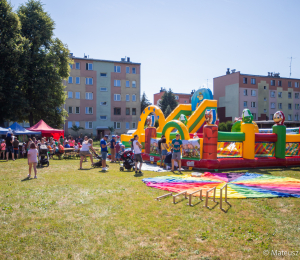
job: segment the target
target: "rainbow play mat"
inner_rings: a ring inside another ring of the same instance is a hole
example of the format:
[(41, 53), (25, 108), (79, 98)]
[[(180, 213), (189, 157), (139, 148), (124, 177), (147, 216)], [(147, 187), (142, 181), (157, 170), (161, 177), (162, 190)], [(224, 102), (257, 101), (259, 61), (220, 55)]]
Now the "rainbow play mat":
[(147, 186), (159, 189), (177, 193), (184, 191), (187, 191), (188, 194), (200, 189), (203, 188), (203, 195), (205, 196), (207, 190), (216, 187), (216, 198), (220, 198), (220, 188), (224, 186), (225, 183), (228, 183), (228, 198), (259, 198), (282, 197), (300, 197), (300, 180), (298, 179), (261, 174), (249, 173), (215, 173), (205, 172), (199, 177), (192, 177), (191, 174), (179, 176), (177, 175), (164, 176), (151, 178), (146, 178), (142, 181), (147, 184)]

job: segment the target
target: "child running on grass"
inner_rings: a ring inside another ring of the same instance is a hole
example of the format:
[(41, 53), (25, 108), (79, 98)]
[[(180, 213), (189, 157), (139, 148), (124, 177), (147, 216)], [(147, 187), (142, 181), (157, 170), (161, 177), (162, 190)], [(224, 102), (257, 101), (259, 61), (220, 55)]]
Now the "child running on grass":
[(30, 149), (29, 149), (27, 157), (28, 157), (29, 173), (27, 177), (30, 178), (31, 176), (31, 171), (33, 165), (35, 175), (34, 178), (37, 179), (37, 170), (36, 168), (38, 160), (37, 161), (38, 151), (36, 148), (36, 144), (35, 143), (31, 143), (30, 145)]

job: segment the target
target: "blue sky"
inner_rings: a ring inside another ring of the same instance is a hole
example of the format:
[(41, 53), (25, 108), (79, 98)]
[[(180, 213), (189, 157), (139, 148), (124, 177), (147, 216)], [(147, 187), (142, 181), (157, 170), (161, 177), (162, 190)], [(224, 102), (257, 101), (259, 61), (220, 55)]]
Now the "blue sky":
[[(248, 74), (267, 75), (267, 72), (279, 72), (281, 77), (289, 77), (289, 57), (293, 56), (292, 73), (292, 78), (300, 78), (300, 59), (299, 48), (300, 36), (299, 31), (300, 19), (299, 15), (300, 1), (296, 0), (205, 0), (167, 1), (163, 0), (139, 1), (132, 0), (124, 1), (118, 0), (112, 1), (90, 0), (43, 0), (45, 9), (56, 23), (55, 36), (62, 40), (76, 56), (83, 57), (84, 53), (92, 58), (118, 60), (125, 56), (130, 57), (132, 62), (141, 62), (141, 87), (152, 103), (153, 94), (159, 92), (160, 87), (171, 88), (174, 92), (185, 93), (203, 86), (213, 87), (213, 78), (225, 74), (227, 68), (234, 69)], [(15, 9), (27, 1), (15, 0), (10, 0)]]

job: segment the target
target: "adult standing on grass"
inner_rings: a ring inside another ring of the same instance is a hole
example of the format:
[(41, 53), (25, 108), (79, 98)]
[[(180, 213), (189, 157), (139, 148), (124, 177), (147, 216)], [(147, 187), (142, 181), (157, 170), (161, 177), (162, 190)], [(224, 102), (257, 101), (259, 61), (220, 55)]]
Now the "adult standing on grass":
[[(133, 147), (134, 151), (135, 159), (135, 173), (138, 174), (136, 173), (142, 174), (141, 167), (142, 169), (143, 158), (142, 160), (141, 150), (142, 146), (138, 141), (139, 137), (138, 135), (134, 135)], [(139, 161), (140, 165), (139, 171), (138, 173), (138, 169), (137, 165)]]
[(113, 135), (111, 140), (110, 142), (111, 158), (111, 163), (116, 162), (115, 153), (115, 146), (116, 144), (115, 135)]
[(89, 150), (91, 149), (95, 154), (95, 150), (93, 148), (93, 140), (87, 138), (89, 137), (85, 136), (82, 146), (82, 148), (80, 150), (80, 158), (81, 156), (80, 163), (80, 169), (82, 169), (82, 163), (83, 161), (87, 156), (90, 157), (92, 166), (94, 164), (93, 161), (93, 157)]
[(176, 134), (176, 139), (173, 139), (172, 142), (173, 151), (172, 158), (172, 172), (174, 172), (174, 165), (175, 159), (178, 163), (179, 169), (180, 174), (181, 172), (181, 153), (182, 141), (180, 139), (180, 134)]
[(1, 154), (3, 154), (3, 161), (5, 158), (6, 144), (4, 139), (3, 139), (0, 145), (0, 157), (1, 159)]
[(64, 140), (62, 134), (59, 139), (59, 141), (62, 145), (64, 142)]
[(15, 159), (14, 160), (13, 144), (12, 137), (11, 135), (7, 135), (6, 140), (6, 161), (8, 161), (9, 157), (9, 153), (13, 154), (12, 155), (13, 162)]
[(161, 162), (160, 166), (163, 167), (164, 167), (164, 161), (168, 151), (167, 149), (169, 149), (169, 147), (167, 143), (166, 144), (166, 139), (163, 135), (161, 142)]
[(29, 168), (29, 173), (27, 177), (29, 178), (31, 177), (31, 173), (32, 167), (33, 165), (35, 175), (34, 178), (37, 179), (37, 168), (36, 168), (38, 160), (37, 161), (38, 151), (36, 148), (36, 147), (35, 143), (31, 143), (30, 146), (30, 148), (27, 155)]
[(14, 154), (17, 159), (19, 158), (19, 142), (16, 136), (14, 138), (13, 144)]
[(161, 146), (163, 138), (165, 138), (165, 135), (162, 135), (160, 140), (158, 142), (158, 146), (157, 150), (158, 148), (158, 153), (160, 158), (161, 166), (162, 164), (162, 147)]
[(102, 162), (102, 171), (106, 171), (109, 169), (106, 166), (106, 162), (108, 151), (107, 146), (111, 144), (106, 142), (108, 138), (108, 135), (105, 135), (103, 139), (101, 139), (100, 144), (101, 148)]

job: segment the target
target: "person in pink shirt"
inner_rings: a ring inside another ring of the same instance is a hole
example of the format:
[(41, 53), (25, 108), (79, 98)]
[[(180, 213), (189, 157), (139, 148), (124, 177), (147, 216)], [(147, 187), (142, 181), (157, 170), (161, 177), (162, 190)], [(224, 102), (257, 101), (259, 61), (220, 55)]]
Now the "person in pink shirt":
[(27, 177), (30, 178), (31, 176), (31, 171), (33, 165), (35, 175), (34, 178), (37, 179), (37, 168), (36, 168), (38, 160), (37, 161), (38, 151), (36, 148), (36, 147), (35, 143), (31, 143), (30, 146), (30, 148), (27, 155), (28, 159), (29, 171), (29, 173)]
[(3, 161), (5, 158), (6, 145), (5, 140), (2, 140), (2, 143), (0, 145), (0, 157), (1, 159), (1, 154), (3, 154)]
[(71, 148), (74, 148), (75, 146), (75, 141), (72, 136), (69, 141), (69, 144)]

